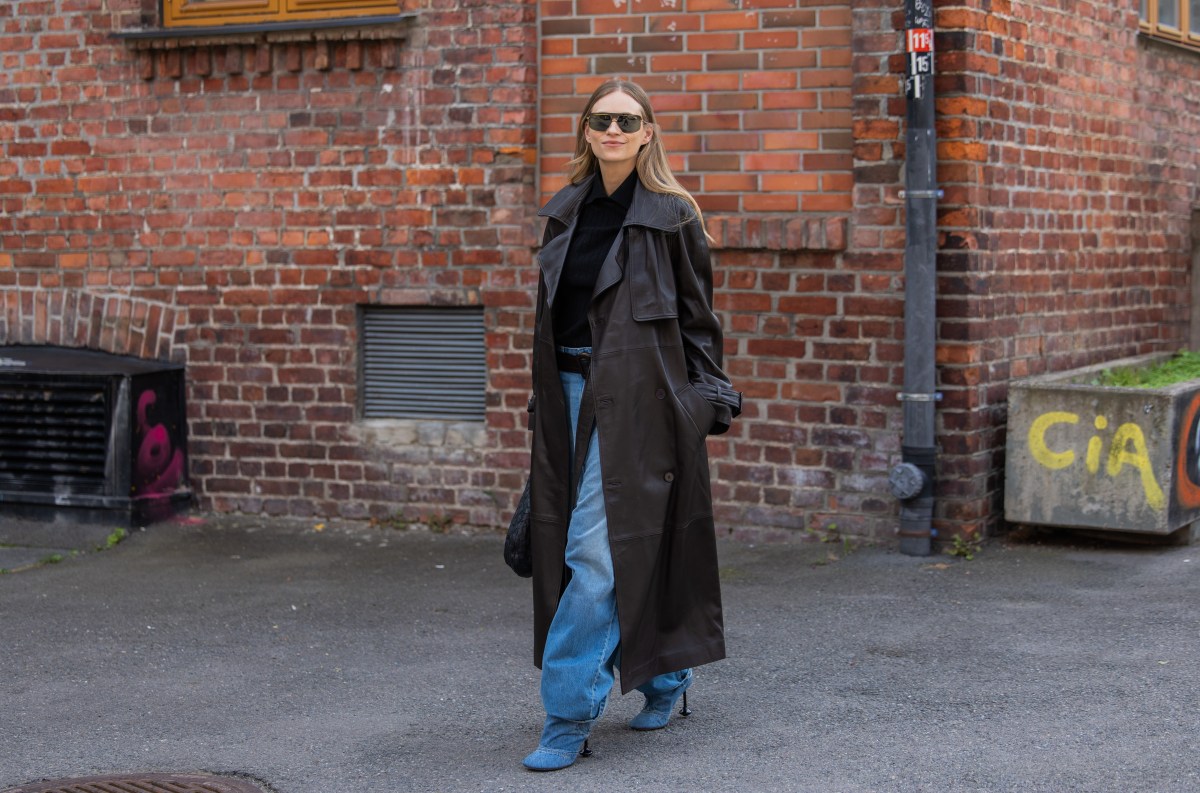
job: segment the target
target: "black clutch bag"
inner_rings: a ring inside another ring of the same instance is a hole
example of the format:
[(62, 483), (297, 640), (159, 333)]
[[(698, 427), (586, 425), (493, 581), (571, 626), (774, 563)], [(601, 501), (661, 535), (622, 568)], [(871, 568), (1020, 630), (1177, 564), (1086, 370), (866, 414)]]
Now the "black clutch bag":
[(530, 522), (530, 484), (528, 479), (509, 525), (504, 546), (504, 561), (519, 577), (531, 577), (533, 564), (531, 545)]

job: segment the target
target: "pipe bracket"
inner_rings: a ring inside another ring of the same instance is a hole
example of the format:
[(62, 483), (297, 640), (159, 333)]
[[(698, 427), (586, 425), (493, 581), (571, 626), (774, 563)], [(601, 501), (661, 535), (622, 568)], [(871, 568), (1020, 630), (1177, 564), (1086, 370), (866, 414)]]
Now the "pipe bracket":
[(897, 394), (897, 400), (902, 401), (927, 402), (940, 402), (944, 396), (941, 392), (927, 393), (912, 393), (902, 392)]

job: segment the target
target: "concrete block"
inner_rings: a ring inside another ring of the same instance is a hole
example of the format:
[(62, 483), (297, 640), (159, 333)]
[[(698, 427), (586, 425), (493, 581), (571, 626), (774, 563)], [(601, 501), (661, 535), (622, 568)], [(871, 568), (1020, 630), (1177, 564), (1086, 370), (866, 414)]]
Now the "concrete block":
[(1090, 528), (1167, 535), (1200, 518), (1200, 379), (1158, 389), (1101, 387), (1088, 384), (1101, 370), (1112, 367), (1148, 365), (1165, 356), (1151, 354), (1057, 374), (1013, 381), (1009, 389), (1005, 484), (1005, 517), (1009, 522), (1080, 528)]

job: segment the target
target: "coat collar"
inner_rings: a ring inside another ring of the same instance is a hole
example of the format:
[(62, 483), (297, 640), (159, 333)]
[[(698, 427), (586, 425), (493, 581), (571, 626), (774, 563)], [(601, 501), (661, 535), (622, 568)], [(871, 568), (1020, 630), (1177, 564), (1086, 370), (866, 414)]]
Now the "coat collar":
[(591, 187), (583, 203), (585, 205), (595, 202), (607, 200), (618, 204), (627, 213), (630, 207), (638, 180), (636, 172), (632, 171), (628, 176), (610, 196), (605, 190), (603, 180), (599, 178), (592, 178)]
[[(553, 305), (564, 263), (580, 208), (589, 195), (594, 181), (599, 178), (595, 173), (580, 182), (562, 188), (539, 213), (540, 216), (552, 218), (567, 227), (551, 239), (537, 255), (546, 288), (547, 305)], [(684, 215), (682, 202), (674, 196), (648, 191), (638, 179), (634, 186), (633, 196), (622, 227), (639, 226), (666, 231), (680, 227)], [(625, 267), (618, 257), (623, 233), (615, 241), (598, 274), (594, 296), (620, 281)]]
[[(651, 192), (644, 187), (639, 179), (635, 184), (632, 201), (622, 226), (638, 225), (661, 230), (668, 230), (678, 227), (682, 218), (678, 198), (667, 194)], [(593, 173), (580, 182), (563, 187), (539, 212), (539, 216), (553, 218), (567, 225), (574, 221), (583, 202), (589, 194), (594, 180), (599, 179), (598, 174)]]

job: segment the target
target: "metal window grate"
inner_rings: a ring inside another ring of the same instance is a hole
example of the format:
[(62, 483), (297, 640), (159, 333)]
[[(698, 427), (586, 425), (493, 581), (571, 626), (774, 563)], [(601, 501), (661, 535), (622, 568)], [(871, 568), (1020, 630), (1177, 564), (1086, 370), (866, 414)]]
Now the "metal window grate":
[(364, 418), (483, 420), (485, 416), (485, 394), (487, 377), (483, 314), (482, 308), (460, 308), (362, 307), (362, 414)]

